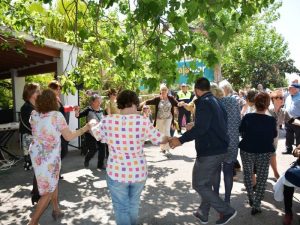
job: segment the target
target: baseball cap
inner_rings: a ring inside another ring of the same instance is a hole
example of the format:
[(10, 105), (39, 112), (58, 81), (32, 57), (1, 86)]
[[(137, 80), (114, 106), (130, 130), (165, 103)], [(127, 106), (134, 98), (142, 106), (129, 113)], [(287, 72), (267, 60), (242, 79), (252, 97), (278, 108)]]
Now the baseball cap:
[(293, 83), (289, 85), (289, 88), (292, 87), (300, 89), (300, 84), (296, 83)]
[(182, 83), (181, 86), (187, 86), (187, 84), (186, 83)]

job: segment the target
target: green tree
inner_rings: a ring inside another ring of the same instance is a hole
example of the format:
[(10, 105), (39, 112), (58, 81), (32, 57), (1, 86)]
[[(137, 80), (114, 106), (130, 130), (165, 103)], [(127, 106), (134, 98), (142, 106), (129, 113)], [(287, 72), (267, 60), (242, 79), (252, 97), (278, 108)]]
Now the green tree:
[(244, 34), (235, 39), (235, 41), (231, 43), (227, 49), (227, 54), (223, 68), (224, 77), (230, 81), (236, 88), (242, 88), (249, 84), (253, 87), (256, 87), (260, 82), (265, 87), (281, 87), (286, 85), (285, 77), (285, 73), (296, 73), (300, 74), (300, 71), (293, 65), (294, 61), (289, 58), (288, 44), (284, 40), (282, 36), (278, 34), (274, 28), (270, 28), (265, 24), (258, 24), (253, 26)]
[(7, 79), (3, 80), (0, 80), (0, 109), (11, 109), (13, 106), (12, 89), (12, 87), (11, 80)]
[[(37, 36), (45, 36), (63, 40), (82, 48), (83, 52), (78, 61), (78, 67), (67, 76), (62, 76), (62, 81), (65, 85), (65, 91), (74, 91), (75, 84), (84, 83), (86, 88), (93, 86), (101, 89), (113, 84), (123, 88), (129, 88), (135, 90), (142, 84), (152, 90), (163, 80), (171, 85), (178, 77), (176, 61), (187, 58), (200, 58), (209, 66), (217, 66), (221, 68), (223, 51), (229, 41), (239, 31), (241, 26), (262, 10), (272, 4), (274, 0), (233, 1), (229, 0), (160, 0), (138, 0), (134, 1), (124, 0), (81, 1), (75, 0), (59, 1), (47, 0), (41, 2), (50, 4), (50, 8), (44, 11), (38, 6), (27, 7), (35, 0), (22, 0), (14, 1), (4, 0), (4, 4), (1, 0), (0, 18), (4, 18), (3, 25), (17, 31), (21, 28), (25, 31), (29, 31), (33, 29)], [(17, 20), (22, 21), (21, 26), (9, 20), (14, 17), (14, 12), (17, 16)], [(8, 11), (12, 18), (7, 18)], [(26, 18), (31, 22), (26, 24)]]

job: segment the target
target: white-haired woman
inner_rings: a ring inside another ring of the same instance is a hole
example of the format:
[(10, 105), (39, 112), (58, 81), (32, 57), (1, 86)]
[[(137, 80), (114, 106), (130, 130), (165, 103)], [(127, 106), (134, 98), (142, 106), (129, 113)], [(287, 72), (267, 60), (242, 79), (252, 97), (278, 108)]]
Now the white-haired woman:
[[(239, 128), (241, 120), (240, 114), (240, 110), (238, 101), (234, 95), (233, 97), (233, 90), (231, 84), (227, 81), (223, 81), (219, 83), (220, 88), (216, 88), (220, 94), (222, 91), (224, 95), (215, 96), (222, 102), (227, 113), (228, 121), (228, 128), (229, 142), (228, 151), (226, 156), (222, 164), (223, 173), (224, 173), (225, 197), (225, 202), (230, 203), (231, 189), (232, 191), (233, 183), (234, 169), (234, 165), (237, 160), (238, 151), (239, 137)], [(217, 179), (217, 184), (219, 188), (220, 182), (220, 175)], [(213, 84), (210, 88), (213, 89)], [(210, 91), (214, 94), (213, 90)]]
[[(166, 136), (170, 137), (170, 133), (171, 125), (174, 124), (174, 108), (177, 107), (178, 103), (176, 99), (172, 96), (168, 95), (169, 90), (165, 84), (160, 85), (160, 94), (159, 96), (149, 100), (145, 101), (141, 103), (142, 107), (144, 104), (149, 105), (154, 105), (155, 107), (154, 121), (154, 125), (160, 132)], [(170, 156), (169, 149), (169, 144), (161, 144), (163, 145), (160, 145), (162, 153), (168, 153), (167, 156)]]

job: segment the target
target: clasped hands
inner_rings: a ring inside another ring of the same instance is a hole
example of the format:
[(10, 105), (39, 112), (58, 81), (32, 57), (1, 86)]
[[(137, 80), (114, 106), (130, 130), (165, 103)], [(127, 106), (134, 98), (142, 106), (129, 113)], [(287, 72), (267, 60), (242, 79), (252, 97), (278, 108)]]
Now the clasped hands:
[[(177, 147), (182, 145), (182, 144), (179, 140), (179, 138), (175, 137), (169, 137), (165, 136), (163, 139), (163, 142), (162, 140), (161, 144), (165, 144), (169, 143), (169, 146), (173, 149)], [(191, 123), (186, 124), (186, 129), (187, 131), (191, 130), (194, 126), (195, 125), (192, 121)]]
[[(175, 137), (170, 137), (164, 136), (162, 141), (161, 144), (165, 144), (169, 143), (169, 146), (173, 149), (178, 146), (182, 145), (180, 141), (179, 142), (179, 138)], [(90, 130), (92, 130), (93, 127), (99, 123), (94, 119), (93, 119), (89, 121), (88, 125)]]
[(179, 138), (175, 137), (169, 137), (165, 136), (162, 141), (161, 144), (165, 144), (169, 143), (169, 146), (173, 149), (177, 147), (182, 145), (180, 141), (179, 142)]

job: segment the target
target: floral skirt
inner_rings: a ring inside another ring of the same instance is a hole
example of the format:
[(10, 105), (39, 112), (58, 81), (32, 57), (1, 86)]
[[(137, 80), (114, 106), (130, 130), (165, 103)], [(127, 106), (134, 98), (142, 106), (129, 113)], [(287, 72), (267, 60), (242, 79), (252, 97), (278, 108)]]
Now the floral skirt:
[(32, 162), (32, 164), (37, 181), (38, 188), (40, 196), (50, 193), (54, 192), (58, 184), (59, 177), (61, 166), (61, 162), (60, 149), (54, 149), (50, 150), (38, 144), (32, 143), (30, 147), (30, 151), (29, 151)]

